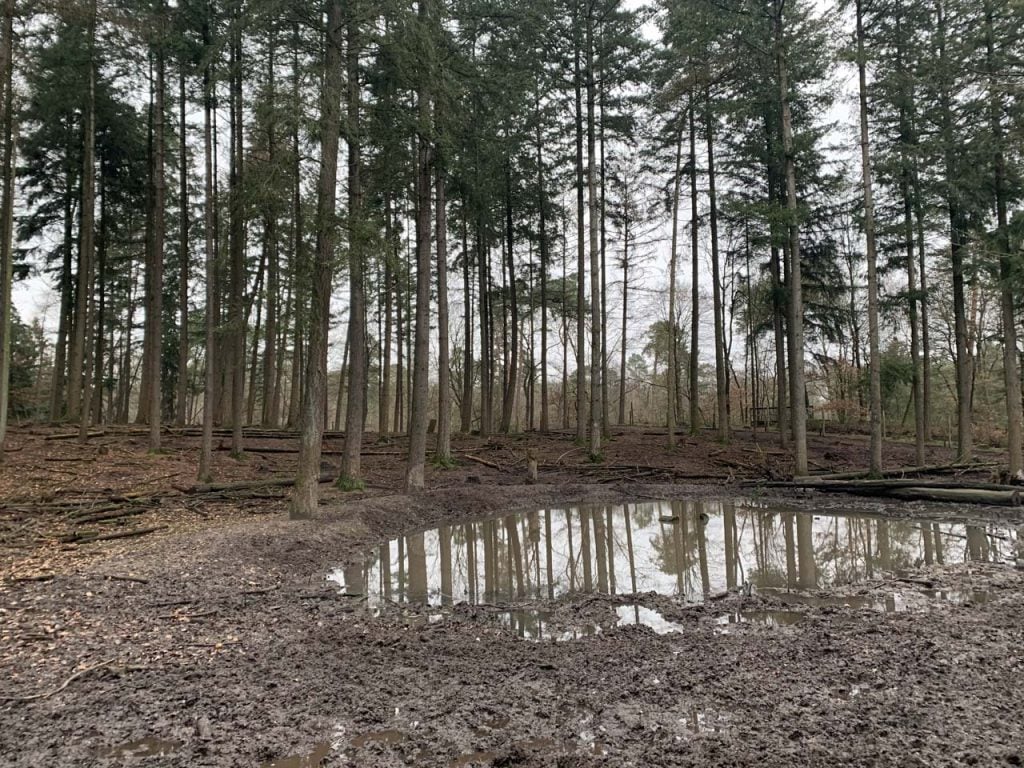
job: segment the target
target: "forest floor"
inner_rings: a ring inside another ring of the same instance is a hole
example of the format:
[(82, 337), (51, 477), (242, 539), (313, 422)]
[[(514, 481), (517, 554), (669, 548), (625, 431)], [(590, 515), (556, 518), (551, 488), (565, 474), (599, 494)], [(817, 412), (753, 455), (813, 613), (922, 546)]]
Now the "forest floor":
[[(602, 624), (626, 601), (658, 610), (678, 631), (660, 635), (643, 626), (616, 627), (568, 642), (523, 640), (493, 621), (493, 606), (455, 605), (436, 622), (428, 610), (413, 607), (376, 616), (325, 580), (326, 574), (389, 538), (449, 522), (581, 502), (615, 503), (641, 499), (736, 498), (751, 494), (736, 481), (785, 477), (791, 465), (773, 435), (738, 433), (729, 448), (716, 444), (710, 432), (668, 451), (658, 430), (615, 430), (598, 465), (565, 434), (455, 439), (456, 468), (429, 468), (426, 492), (401, 495), (404, 442), (368, 436), (363, 457), (367, 489), (347, 494), (323, 484), (323, 517), (312, 522), (287, 520), (287, 487), (194, 488), (199, 439), (193, 431), (165, 433), (165, 452), (149, 455), (143, 431), (108, 428), (83, 445), (52, 428), (15, 428), (0, 478), (0, 760), (4, 766), (635, 766), (1021, 765), (1024, 758), (1024, 719), (1018, 711), (1024, 664), (1024, 572), (997, 562), (934, 565), (864, 583), (858, 594), (887, 593), (912, 583), (965, 593), (983, 588), (986, 601), (948, 602), (925, 611), (889, 613), (840, 605), (803, 606), (804, 620), (789, 626), (741, 623), (721, 629), (722, 613), (779, 606), (776, 596), (734, 593), (694, 606), (665, 595), (586, 595), (564, 598), (552, 608), (576, 622)], [(216, 452), (217, 481), (243, 483), (293, 474), (296, 439), (263, 434), (248, 440), (243, 460)], [(813, 467), (837, 471), (865, 465), (866, 438), (850, 435), (809, 438)], [(896, 517), (959, 514), (960, 507), (844, 499), (844, 505)], [(974, 518), (1024, 526), (1020, 508), (973, 508)], [(827, 507), (836, 497), (791, 493), (785, 503), (811, 512)], [(913, 464), (913, 446), (896, 442), (885, 446), (889, 466)], [(527, 482), (526, 449), (540, 459), (539, 483)], [(950, 461), (949, 448), (929, 446), (928, 462)], [(325, 461), (335, 462), (342, 440), (327, 439)]]

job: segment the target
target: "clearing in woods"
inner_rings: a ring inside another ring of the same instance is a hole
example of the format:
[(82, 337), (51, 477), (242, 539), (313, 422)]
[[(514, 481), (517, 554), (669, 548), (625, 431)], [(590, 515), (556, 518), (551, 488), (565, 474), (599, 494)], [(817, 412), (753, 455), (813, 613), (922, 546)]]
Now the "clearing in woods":
[[(323, 519), (298, 523), (287, 520), (285, 482), (294, 474), (296, 437), (285, 433), (252, 431), (242, 462), (217, 451), (215, 486), (195, 487), (198, 435), (192, 430), (166, 432), (166, 452), (148, 456), (142, 431), (106, 428), (83, 445), (53, 429), (15, 429), (0, 482), (0, 751), (4, 765), (289, 766), (565, 766), (1020, 765), (1024, 726), (1017, 709), (1024, 627), (1024, 575), (1013, 567), (1022, 515), (1015, 495), (987, 497), (1002, 506), (894, 500), (769, 486), (792, 469), (771, 435), (739, 433), (727, 448), (705, 439), (685, 439), (670, 453), (657, 430), (615, 430), (598, 464), (566, 434), (455, 439), (455, 468), (428, 468), (426, 492), (401, 495), (405, 441), (365, 442), (366, 490), (345, 494), (324, 484)], [(867, 440), (848, 435), (810, 438), (812, 468), (835, 473), (863, 464)], [(955, 491), (971, 479), (1000, 494), (983, 467), (885, 487), (894, 493)], [(914, 447), (893, 442), (885, 450), (893, 468), (912, 463)], [(327, 436), (324, 473), (331, 473), (343, 436)], [(929, 446), (928, 463), (949, 463), (949, 448)], [(537, 458), (537, 483), (529, 482), (528, 450)]]

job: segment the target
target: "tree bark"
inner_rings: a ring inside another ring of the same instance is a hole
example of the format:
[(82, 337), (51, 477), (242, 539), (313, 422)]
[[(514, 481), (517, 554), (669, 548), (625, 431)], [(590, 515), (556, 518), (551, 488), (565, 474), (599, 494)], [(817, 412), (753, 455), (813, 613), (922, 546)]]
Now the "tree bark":
[(366, 295), (364, 278), (365, 258), (364, 207), (362, 181), (362, 141), (359, 57), (361, 48), (360, 9), (356, 9), (356, 3), (350, 2), (348, 8), (350, 16), (347, 22), (345, 59), (347, 76), (347, 116), (346, 135), (347, 147), (350, 305), (347, 346), (349, 351), (348, 380), (348, 395), (345, 424), (345, 439), (339, 487), (357, 487), (361, 480), (361, 452), (365, 422), (365, 408), (367, 388)]
[[(668, 336), (668, 362), (666, 378), (667, 401), (666, 405), (667, 433), (668, 447), (673, 448), (676, 444), (677, 406), (676, 378), (675, 373), (678, 366), (676, 336), (676, 278), (678, 259), (678, 243), (679, 215), (681, 188), (683, 129), (681, 125), (677, 136), (673, 179), (671, 245), (669, 268), (669, 288), (667, 330)], [(657, 343), (656, 347), (655, 362), (655, 373), (657, 368)]]
[(436, 457), (441, 462), (448, 462), (451, 457), (451, 397), (448, 304), (447, 225), (445, 178), (443, 171), (439, 168), (436, 174), (436, 217), (437, 279), (438, 365), (438, 411)]
[(691, 435), (698, 435), (701, 424), (699, 405), (699, 214), (697, 177), (696, 128), (694, 98), (691, 96), (689, 108), (689, 130), (691, 211), (691, 317), (689, 361), (689, 431)]
[(786, 202), (788, 221), (790, 303), (789, 308), (788, 340), (791, 418), (794, 449), (794, 471), (797, 476), (806, 475), (808, 470), (806, 434), (806, 399), (804, 373), (802, 278), (800, 248), (799, 215), (796, 192), (795, 158), (789, 88), (789, 72), (785, 49), (783, 13), (784, 0), (776, 0), (775, 27), (776, 65), (781, 111), (781, 121), (786, 187)]
[[(198, 480), (208, 484), (212, 479), (212, 440), (216, 402), (217, 360), (216, 350), (217, 318), (213, 310), (216, 302), (217, 286), (216, 274), (215, 213), (213, 150), (212, 136), (213, 130), (212, 118), (214, 105), (212, 62), (208, 59), (203, 71), (203, 95), (204, 111), (203, 134), (204, 172), (204, 205), (205, 289), (206, 307), (204, 327), (205, 333), (205, 364), (202, 433)], [(203, 45), (208, 57), (211, 52), (209, 20), (203, 20)], [(207, 5), (207, 14), (212, 13), (211, 8)]]
[(178, 286), (179, 337), (178, 360), (178, 374), (176, 392), (175, 423), (180, 426), (185, 425), (187, 418), (189, 381), (188, 372), (190, 344), (189, 329), (188, 287), (190, 276), (189, 253), (189, 214), (187, 132), (186, 117), (186, 79), (183, 67), (179, 72), (179, 210), (179, 263)]
[(869, 466), (872, 473), (879, 473), (882, 469), (882, 411), (878, 305), (877, 250), (876, 245), (871, 158), (869, 135), (866, 69), (866, 57), (864, 45), (863, 0), (856, 0), (857, 57), (859, 92), (861, 158), (863, 183), (864, 227), (866, 242), (868, 297), (870, 404), (870, 455)]
[(711, 253), (716, 372), (717, 429), (719, 440), (727, 444), (730, 439), (730, 424), (728, 382), (725, 345), (725, 318), (722, 291), (719, 246), (714, 142), (715, 128), (710, 91), (706, 95), (706, 121), (710, 217)]
[(246, 338), (244, 296), (246, 278), (245, 259), (245, 228), (243, 190), (244, 133), (243, 110), (241, 17), (237, 11), (232, 19), (230, 95), (231, 137), (229, 180), (230, 191), (229, 284), (230, 370), (231, 389), (230, 398), (230, 419), (232, 427), (231, 453), (236, 459), (243, 454), (243, 435)]
[[(156, 82), (153, 111), (152, 230), (151, 257), (148, 271), (150, 275), (150, 293), (148, 297), (146, 321), (150, 328), (149, 362), (150, 380), (147, 404), (150, 451), (159, 451), (161, 446), (162, 396), (161, 368), (162, 348), (163, 268), (165, 253), (165, 200), (166, 182), (164, 177), (165, 159), (165, 55), (162, 43), (156, 46)], [(163, 0), (156, 0), (157, 24), (162, 23), (164, 8)]]
[(600, 207), (597, 188), (595, 118), (596, 87), (594, 66), (593, 5), (589, 4), (586, 29), (587, 83), (587, 171), (591, 297), (590, 304), (591, 358), (589, 453), (593, 457), (600, 457), (603, 433), (602, 376), (603, 371), (602, 328), (602, 314), (601, 255), (599, 240)]
[(0, 27), (0, 148), (3, 154), (0, 176), (0, 465), (4, 462), (4, 449), (8, 420), (11, 362), (13, 258), (14, 160), (15, 153), (13, 99), (13, 30), (14, 0), (4, 0), (2, 29)]
[[(425, 459), (429, 398), (429, 309), (431, 276), (430, 255), (431, 233), (431, 199), (433, 150), (427, 135), (429, 128), (431, 94), (425, 75), (420, 80), (417, 91), (417, 102), (419, 121), (416, 143), (415, 172), (416, 301), (414, 335), (412, 396), (409, 423), (409, 452), (405, 483), (406, 492), (423, 489), (425, 482)], [(426, 28), (432, 12), (430, 0), (420, 0), (418, 12), (422, 33), (426, 35)]]
[(301, 407), (300, 445), (297, 477), (290, 504), (290, 518), (297, 519), (314, 517), (318, 509), (321, 444), (324, 426), (324, 401), (326, 390), (326, 356), (336, 231), (335, 212), (341, 103), (343, 88), (343, 54), (344, 38), (342, 0), (329, 0), (325, 33), (324, 78), (320, 124), (321, 155), (320, 160), (316, 225), (317, 242), (312, 273), (312, 298), (310, 307), (308, 347)]

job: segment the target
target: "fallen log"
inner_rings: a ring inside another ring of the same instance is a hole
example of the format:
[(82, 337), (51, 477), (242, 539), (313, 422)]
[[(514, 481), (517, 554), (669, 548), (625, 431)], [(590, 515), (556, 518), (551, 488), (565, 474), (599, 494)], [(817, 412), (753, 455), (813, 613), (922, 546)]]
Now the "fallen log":
[(472, 455), (467, 453), (463, 453), (459, 456), (468, 460), (499, 471), (503, 471), (502, 467), (496, 463)]
[[(72, 439), (80, 437), (80, 433), (76, 431), (76, 432), (52, 434), (44, 436), (45, 441), (61, 440)], [(98, 430), (96, 431), (91, 431), (87, 433), (87, 438), (98, 437), (106, 434), (105, 430)]]
[[(292, 477), (255, 481), (248, 481), (225, 483), (219, 483), (201, 484), (182, 489), (186, 493), (192, 495), (214, 493), (219, 493), (227, 491), (252, 490), (269, 487), (287, 487), (295, 485), (296, 479)], [(318, 479), (319, 483), (328, 483), (333, 481), (336, 477), (334, 473), (321, 473)]]
[(103, 534), (96, 534), (92, 531), (85, 534), (76, 533), (68, 536), (60, 537), (59, 542), (69, 544), (81, 544), (121, 539), (139, 537), (165, 529), (169, 526), (163, 525), (133, 529)]
[[(877, 474), (877, 479), (900, 477), (906, 475), (941, 474), (939, 473), (978, 470), (1000, 466), (1000, 462), (992, 461), (990, 462), (968, 463), (954, 463), (931, 465), (902, 467), (884, 470)], [(852, 470), (850, 471), (811, 475), (810, 479), (827, 481), (832, 480), (844, 480), (871, 479), (871, 470)]]
[(927, 481), (907, 479), (885, 480), (816, 481), (811, 479), (804, 480), (751, 483), (744, 483), (745, 486), (800, 488), (812, 489), (821, 492), (834, 492), (865, 496), (896, 498), (906, 500), (952, 502), (1006, 506), (1021, 506), (1021, 487), (989, 483), (974, 483), (950, 481)]

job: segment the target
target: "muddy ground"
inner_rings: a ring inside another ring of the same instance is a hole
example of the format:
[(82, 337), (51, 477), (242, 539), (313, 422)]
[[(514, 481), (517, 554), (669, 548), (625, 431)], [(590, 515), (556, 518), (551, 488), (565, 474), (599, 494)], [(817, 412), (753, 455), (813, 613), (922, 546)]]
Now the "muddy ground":
[[(370, 441), (365, 451), (367, 490), (347, 495), (326, 486), (321, 520), (288, 522), (283, 488), (240, 488), (194, 492), (196, 437), (168, 432), (165, 454), (147, 455), (144, 433), (108, 430), (83, 446), (49, 428), (15, 430), (0, 482), (0, 764), (14, 766), (405, 766), (647, 766), (1020, 765), (1024, 755), (1024, 719), (1018, 707), (1024, 670), (1024, 573), (1008, 565), (977, 563), (934, 566), (910, 576), (939, 588), (987, 591), (986, 603), (941, 604), (912, 614), (801, 605), (806, 619), (792, 626), (717, 623), (723, 612), (775, 607), (776, 597), (734, 594), (694, 608), (663, 596), (586, 596), (563, 600), (553, 608), (564, 623), (600, 623), (606, 631), (569, 642), (533, 642), (516, 637), (494, 620), (494, 607), (457, 605), (433, 623), (416, 607), (373, 616), (360, 600), (340, 595), (323, 581), (326, 573), (389, 537), (449, 521), (578, 501), (741, 496), (738, 479), (786, 476), (789, 462), (770, 437), (742, 434), (726, 449), (708, 439), (686, 439), (675, 452), (663, 450), (664, 436), (633, 429), (614, 434), (601, 465), (590, 463), (568, 436), (456, 440), (459, 467), (430, 470), (427, 491), (414, 497), (399, 494), (403, 443)], [(294, 438), (266, 435), (250, 440), (244, 461), (217, 454), (218, 480), (243, 481), (288, 475), (294, 467)], [(867, 445), (861, 436), (812, 438), (810, 451), (819, 470), (863, 466)], [(646, 627), (614, 627), (615, 606), (629, 601), (657, 609), (681, 631), (659, 636)], [(846, 500), (878, 513), (957, 515), (958, 508)], [(971, 515), (1024, 524), (1017, 510), (974, 508)], [(860, 585), (860, 593), (893, 593), (904, 574)], [(912, 464), (912, 447), (893, 443), (885, 452), (891, 465)], [(525, 449), (540, 457), (540, 483), (526, 484)], [(786, 503), (815, 510), (835, 501), (807, 493)], [(929, 461), (948, 461), (948, 448), (929, 447)]]

